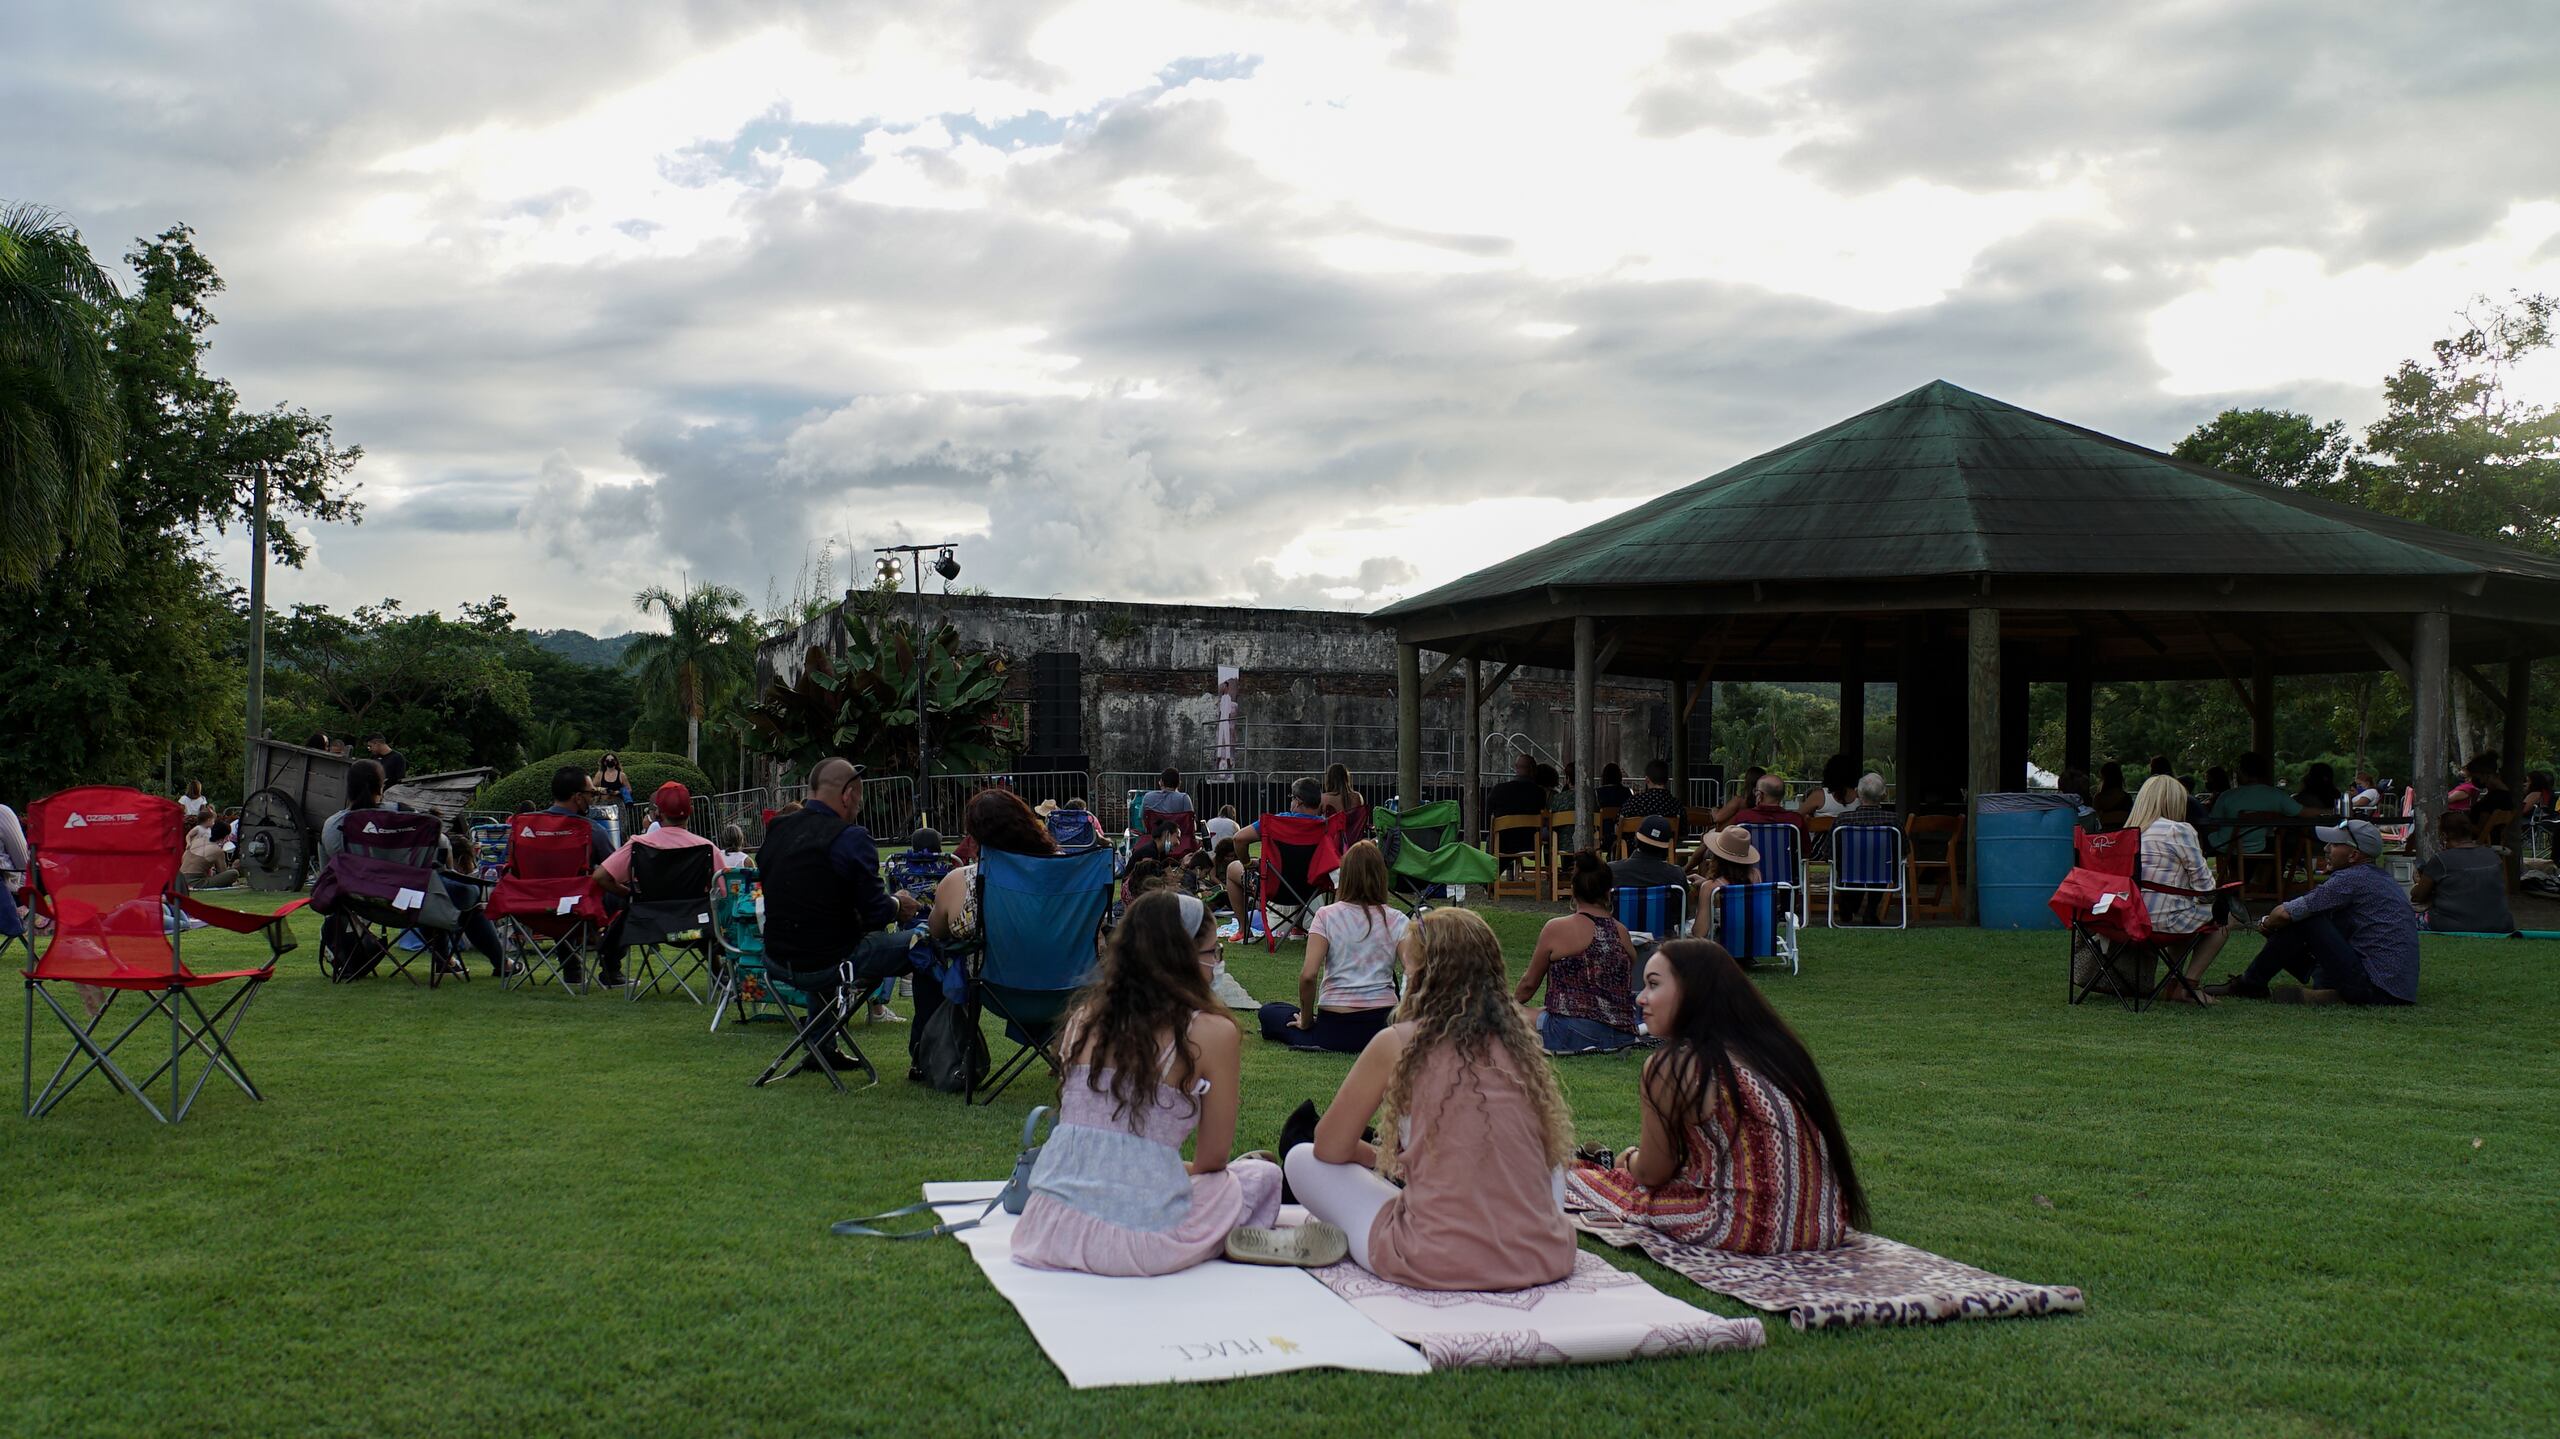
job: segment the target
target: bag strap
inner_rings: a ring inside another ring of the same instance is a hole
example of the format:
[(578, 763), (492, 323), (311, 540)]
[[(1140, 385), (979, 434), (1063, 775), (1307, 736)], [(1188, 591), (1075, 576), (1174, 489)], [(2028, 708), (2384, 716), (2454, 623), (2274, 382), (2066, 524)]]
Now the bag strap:
[(938, 1212), (938, 1206), (929, 1201), (920, 1201), (872, 1216), (836, 1222), (829, 1227), (832, 1234), (849, 1237), (875, 1237), (894, 1240), (912, 1240), (952, 1235), (980, 1225), (1003, 1202), (1001, 1193), (988, 1201), (977, 1217), (964, 1220), (937, 1223), (928, 1228), (900, 1231), (877, 1228), (881, 1222)]
[[(1021, 1148), (1012, 1175), (1003, 1191), (988, 1200), (977, 1216), (963, 1220), (942, 1222), (917, 1230), (885, 1230), (877, 1227), (881, 1222), (938, 1213), (938, 1207), (933, 1201), (919, 1201), (880, 1214), (832, 1223), (829, 1232), (842, 1237), (875, 1237), (894, 1240), (912, 1240), (953, 1235), (981, 1225), (1000, 1205), (1005, 1205), (1015, 1186), (1026, 1182), (1031, 1162), (1036, 1158), (1042, 1141), (1036, 1137), (1043, 1122), (1054, 1115), (1051, 1106), (1036, 1106), (1025, 1118), (1021, 1136)], [(1019, 1210), (1019, 1200), (1011, 1208)]]

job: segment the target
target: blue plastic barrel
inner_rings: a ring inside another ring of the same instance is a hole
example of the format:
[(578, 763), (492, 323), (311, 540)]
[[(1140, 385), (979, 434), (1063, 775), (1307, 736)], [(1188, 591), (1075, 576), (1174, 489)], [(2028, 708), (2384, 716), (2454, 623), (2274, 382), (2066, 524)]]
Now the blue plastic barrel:
[[(1984, 795), (1974, 817), (1981, 898), (1981, 927), (1988, 929), (2058, 929), (2063, 927), (2049, 908), (2049, 899), (2073, 865), (2076, 809), (2068, 804), (2020, 806), (2030, 795)], [(2032, 798), (2052, 800), (2050, 791)]]

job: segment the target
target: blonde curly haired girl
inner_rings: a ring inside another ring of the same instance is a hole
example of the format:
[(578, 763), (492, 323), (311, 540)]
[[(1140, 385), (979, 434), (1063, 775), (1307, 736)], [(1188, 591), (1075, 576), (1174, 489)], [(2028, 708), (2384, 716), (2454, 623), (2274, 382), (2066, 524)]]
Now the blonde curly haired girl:
[[(1314, 1217), (1342, 1229), (1354, 1261), (1391, 1282), (1434, 1290), (1512, 1290), (1560, 1280), (1572, 1272), (1576, 1242), (1560, 1207), (1561, 1171), (1572, 1152), (1572, 1119), (1529, 1020), (1511, 999), (1499, 941), (1482, 919), (1462, 909), (1432, 911), (1411, 927), (1399, 950), (1409, 978), (1393, 1022), (1365, 1047), (1318, 1126), (1314, 1143), (1293, 1148), (1283, 1160), (1291, 1189)], [(1361, 1137), (1374, 1118), (1385, 1142), (1375, 1147)], [(1247, 1230), (1231, 1243), (1255, 1244)]]

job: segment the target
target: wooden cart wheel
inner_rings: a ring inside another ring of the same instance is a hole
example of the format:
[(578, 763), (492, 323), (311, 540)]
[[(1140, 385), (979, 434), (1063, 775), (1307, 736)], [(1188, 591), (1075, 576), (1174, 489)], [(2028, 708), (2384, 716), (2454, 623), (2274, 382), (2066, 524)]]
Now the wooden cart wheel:
[(280, 890), (299, 889), (307, 882), (316, 845), (309, 818), (293, 796), (281, 788), (269, 787), (251, 794), (242, 807), (239, 859), (254, 888)]

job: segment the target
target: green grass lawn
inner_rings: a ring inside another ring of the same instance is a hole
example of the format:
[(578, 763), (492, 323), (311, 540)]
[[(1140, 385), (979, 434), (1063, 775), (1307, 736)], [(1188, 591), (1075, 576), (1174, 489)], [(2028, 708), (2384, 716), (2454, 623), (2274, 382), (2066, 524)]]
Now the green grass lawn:
[[(169, 1131), (96, 1079), (47, 1119), (1, 1121), (8, 1261), (0, 1269), (0, 1433), (641, 1434), (1470, 1432), (2544, 1434), (2560, 1431), (2560, 951), (2527, 943), (2428, 941), (2422, 1007), (2381, 1013), (2239, 1005), (2130, 1015), (2110, 1004), (2064, 1006), (2060, 936), (1810, 931), (1806, 972), (1766, 986), (1825, 1063), (1883, 1233), (2020, 1279), (2084, 1287), (2084, 1316), (1805, 1335), (1774, 1322), (1765, 1351), (1572, 1370), (1389, 1377), (1317, 1372), (1224, 1384), (1071, 1392), (956, 1244), (836, 1240), (825, 1223), (912, 1200), (925, 1179), (1001, 1177), (1036, 1086), (1026, 1079), (990, 1112), (903, 1082), (903, 1028), (862, 1034), (888, 1082), (842, 1097), (811, 1076), (759, 1092), (747, 1084), (784, 1040), (770, 1024), (709, 1034), (695, 1005), (504, 993), (496, 986), (324, 985), (305, 939), (240, 1035), (263, 1105), (216, 1081), (187, 1123)], [(1328, 1096), (1349, 1062), (1247, 1044), (1244, 1141), (1264, 1145), (1300, 1098)], [(1624, 1143), (1635, 1127), (1634, 1060), (1608, 1056), (1561, 1066), (1585, 1139)], [(1239, 977), (1266, 999), (1291, 994), (1296, 952), (1233, 951)], [(1747, 1313), (1634, 1256), (1609, 1259), (1716, 1313)], [(1537, 915), (1495, 914), (1516, 965), (1526, 958)], [(257, 941), (196, 935), (196, 959), (247, 955)]]

